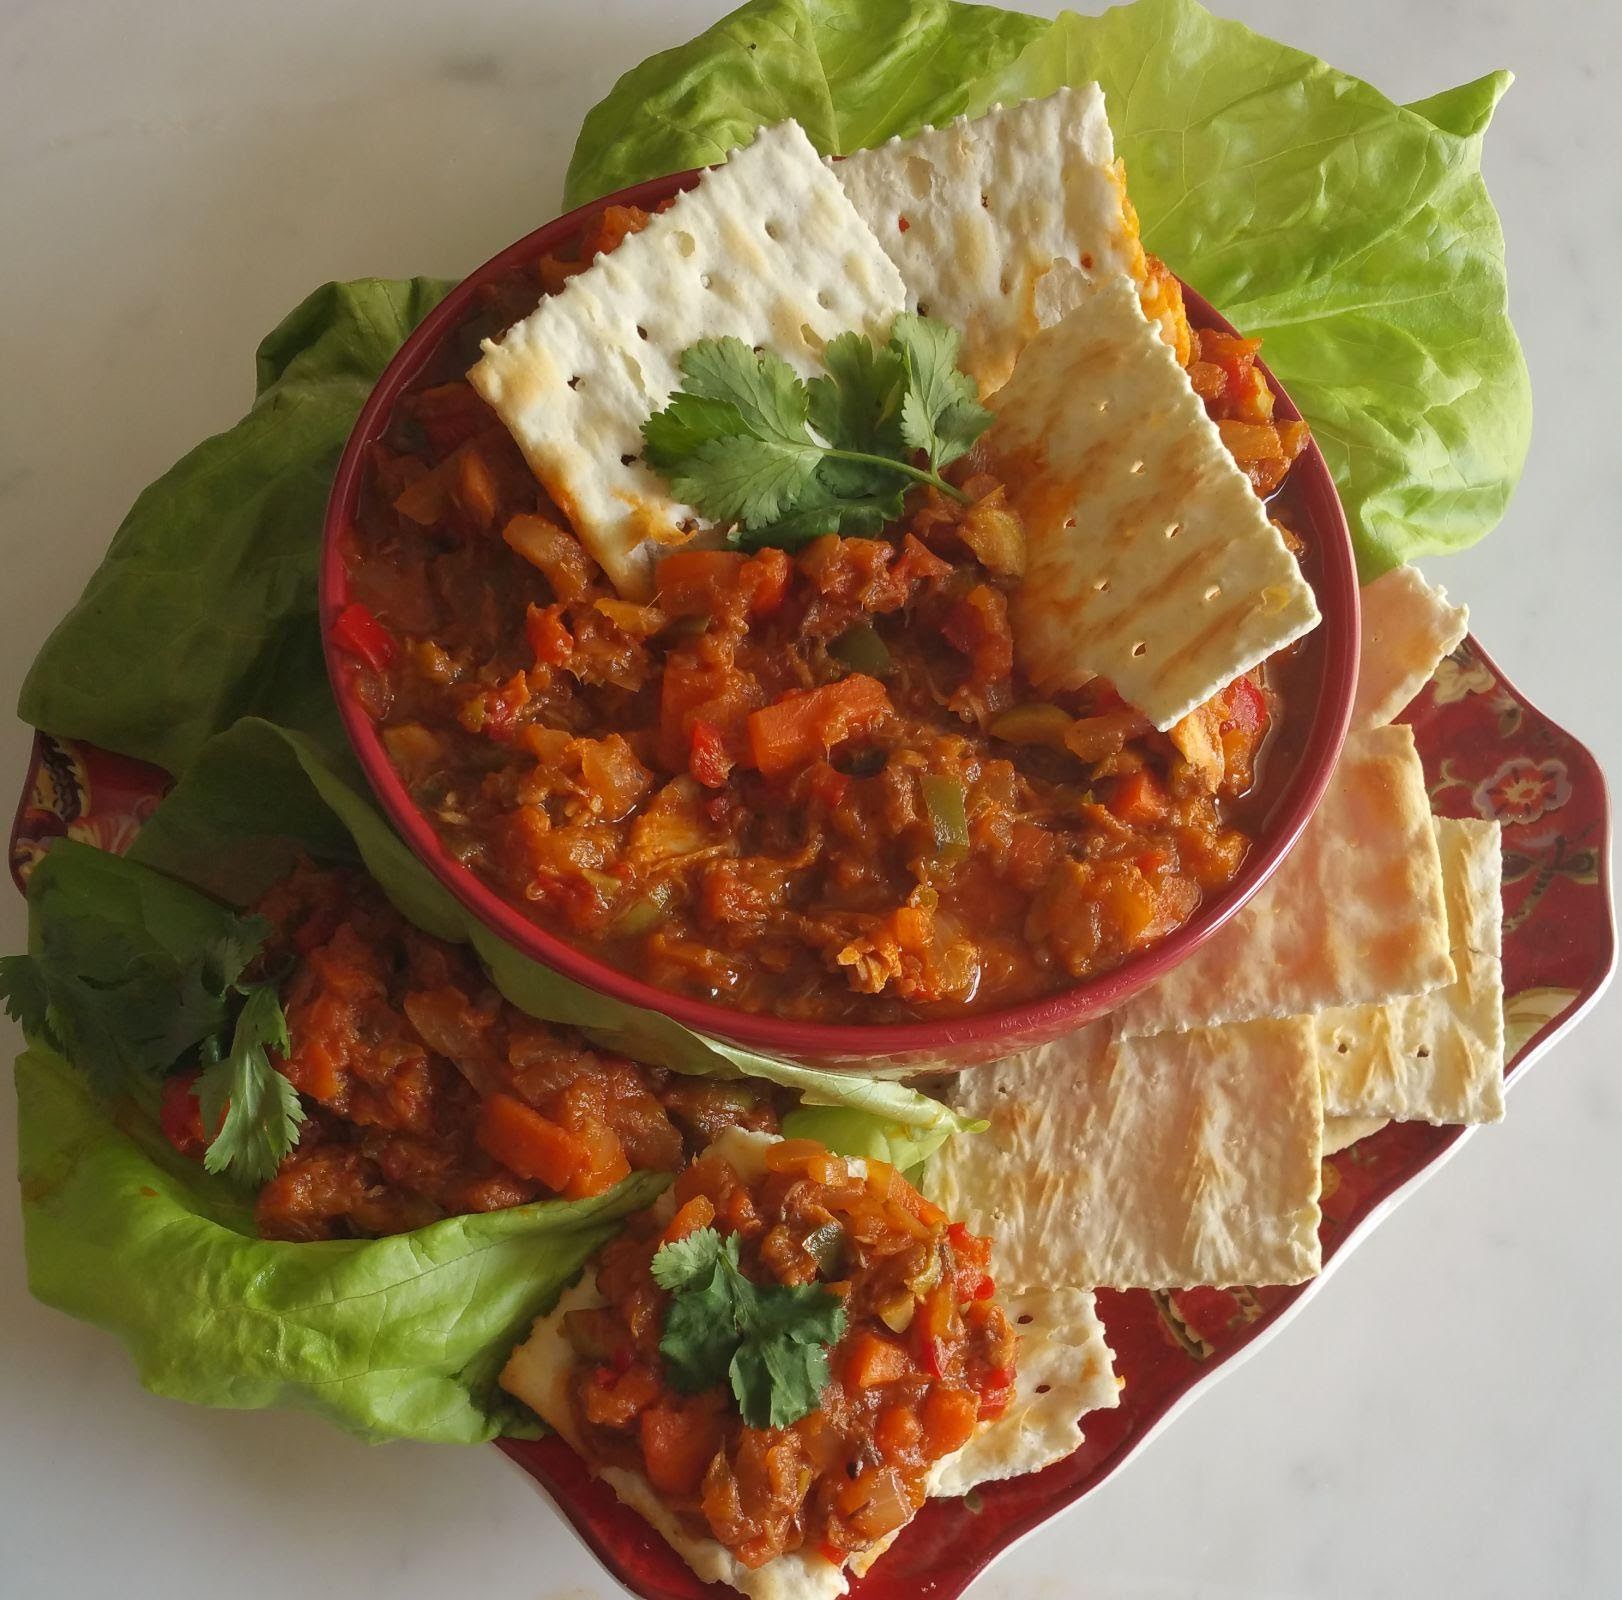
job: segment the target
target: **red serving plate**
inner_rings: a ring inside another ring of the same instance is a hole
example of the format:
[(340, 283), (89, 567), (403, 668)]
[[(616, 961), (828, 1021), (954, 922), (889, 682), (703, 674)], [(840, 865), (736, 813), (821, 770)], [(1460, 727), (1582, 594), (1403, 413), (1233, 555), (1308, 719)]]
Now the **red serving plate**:
[[(1472, 637), (1447, 659), (1408, 711), (1438, 815), (1497, 817), (1504, 826), (1504, 969), (1510, 1081), (1515, 1082), (1598, 998), (1615, 968), (1616, 944), (1609, 885), (1609, 818), (1604, 780), (1591, 753), (1516, 691)], [(1298, 1311), (1324, 1280), (1293, 1288), (1098, 1293), (1099, 1307), (1124, 1385), (1120, 1407), (1088, 1418), (1085, 1441), (1075, 1455), (1039, 1474), (987, 1486), (965, 1500), (931, 1501), (853, 1594), (863, 1600), (956, 1600), (997, 1554), (1102, 1483), (1235, 1358), (1248, 1353)], [(70, 836), (116, 852), (125, 849), (161, 795), (167, 778), (157, 769), (88, 746), (40, 735), (11, 840), (10, 865), (19, 884), (55, 837)], [(558, 1438), (498, 1446), (541, 1485), (615, 1578), (644, 1600), (696, 1600), (733, 1591), (701, 1584), (641, 1518), (618, 1503)], [(1324, 1162), (1321, 1235), (1326, 1273), (1473, 1130), (1394, 1124)]]
[[(356, 422), (336, 472), (324, 522), (320, 610), (329, 674), (350, 742), (387, 816), (418, 857), (476, 918), (524, 954), (597, 991), (749, 1049), (833, 1070), (956, 1068), (987, 1062), (1052, 1040), (1105, 1013), (1182, 961), (1259, 890), (1305, 826), (1323, 793), (1345, 737), (1357, 677), (1359, 629), (1358, 585), (1350, 538), (1332, 477), (1316, 443), (1308, 442), (1285, 484), (1292, 526), (1306, 544), (1303, 565), (1324, 619), (1302, 644), (1293, 687), (1295, 725), (1304, 729), (1292, 766), (1237, 875), (1225, 889), (1208, 897), (1189, 922), (1153, 947), (1104, 974), (1024, 1004), (954, 1018), (878, 1025), (813, 1022), (745, 1012), (722, 1003), (665, 992), (591, 955), (540, 926), (452, 855), (397, 775), (373, 720), (350, 689), (347, 658), (332, 645), (333, 622), (350, 599), (347, 561), (371, 446), (385, 434), (400, 396), (422, 377), (475, 308), (486, 285), (517, 273), (532, 273), (540, 257), (576, 240), (587, 222), (612, 203), (652, 208), (700, 179), (694, 170), (636, 185), (558, 218), (510, 246), (468, 276), (423, 321), (385, 369)], [(1184, 286), (1189, 318), (1197, 328), (1235, 332), (1213, 308)], [(1264, 364), (1257, 363), (1274, 392), (1278, 418), (1297, 421), (1301, 415)]]

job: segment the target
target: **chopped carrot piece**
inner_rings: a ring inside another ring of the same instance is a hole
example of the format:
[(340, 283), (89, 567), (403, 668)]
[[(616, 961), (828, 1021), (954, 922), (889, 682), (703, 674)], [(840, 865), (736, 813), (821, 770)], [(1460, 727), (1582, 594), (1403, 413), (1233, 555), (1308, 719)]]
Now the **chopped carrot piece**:
[(790, 691), (771, 705), (750, 714), (747, 733), (754, 763), (765, 776), (781, 775), (825, 756), (834, 746), (853, 736), (872, 731), (893, 713), (887, 691), (878, 680), (861, 674), (852, 674), (836, 682), (808, 690)]
[(931, 1389), (924, 1399), (922, 1415), (923, 1441), (926, 1454), (933, 1459), (938, 1459), (961, 1448), (973, 1434), (979, 1419), (980, 1402), (974, 1394), (964, 1389), (937, 1387)]
[(497, 1091), (482, 1102), (476, 1136), (481, 1149), (519, 1176), (540, 1182), (548, 1188), (561, 1193), (590, 1165), (590, 1152), (580, 1138), (512, 1096)]
[(1148, 769), (1138, 769), (1117, 779), (1114, 793), (1109, 804), (1110, 811), (1121, 821), (1136, 826), (1151, 826), (1164, 821), (1168, 814), (1169, 802), (1159, 783)]
[(672, 1497), (689, 1497), (699, 1493), (708, 1466), (721, 1446), (720, 1427), (712, 1414), (696, 1412), (695, 1408), (660, 1404), (644, 1409), (638, 1420), (641, 1451), (648, 1478), (657, 1492)]
[(680, 1206), (662, 1236), (663, 1243), (673, 1242), (713, 1223), (715, 1216), (715, 1206), (708, 1196), (699, 1193)]
[(871, 1388), (900, 1381), (907, 1376), (911, 1368), (911, 1361), (906, 1351), (897, 1343), (867, 1329), (861, 1329), (850, 1338), (843, 1353), (843, 1381), (848, 1388)]

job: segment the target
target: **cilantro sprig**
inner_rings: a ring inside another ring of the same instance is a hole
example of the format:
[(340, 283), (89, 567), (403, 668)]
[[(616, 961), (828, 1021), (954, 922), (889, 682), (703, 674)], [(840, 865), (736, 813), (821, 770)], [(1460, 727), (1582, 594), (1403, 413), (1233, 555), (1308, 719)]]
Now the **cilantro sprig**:
[(673, 1296), (660, 1345), (674, 1387), (690, 1394), (728, 1381), (746, 1423), (757, 1428), (788, 1426), (815, 1409), (829, 1378), (828, 1349), (843, 1336), (847, 1318), (840, 1298), (819, 1284), (759, 1286), (744, 1275), (739, 1264), (739, 1242), (735, 1233), (724, 1240), (708, 1226), (662, 1246), (652, 1260), (652, 1277)]
[(204, 1167), (212, 1173), (229, 1172), (244, 1183), (258, 1185), (268, 1180), (297, 1141), (305, 1114), (296, 1087), (269, 1059), (272, 1048), (285, 1055), (290, 1046), (287, 1021), (273, 983), (250, 988), (233, 1029), (229, 1051), (222, 1054), (219, 1039), (206, 1040), (203, 1048), (206, 1064), (195, 1085), (204, 1128), (218, 1128), (205, 1151)]
[(137, 919), (121, 920), (104, 904), (101, 917), (76, 904), (43, 915), (35, 951), (0, 958), (0, 1002), (28, 1036), (44, 1040), (78, 1067), (103, 1095), (201, 1063), (196, 1089), (205, 1127), (217, 1129), (205, 1152), (205, 1166), (249, 1184), (263, 1183), (297, 1142), (304, 1113), (295, 1088), (270, 1061), (269, 1050), (288, 1050), (287, 1027), (274, 984), (245, 984), (242, 976), (270, 933), (264, 918), (208, 911), (221, 919), (216, 935), (193, 944), (178, 921), (155, 930)]
[(757, 352), (735, 337), (699, 341), (681, 355), (683, 388), (642, 426), (645, 460), (666, 477), (673, 493), (712, 521), (735, 524), (734, 542), (746, 547), (794, 546), (825, 533), (873, 534), (900, 514), (908, 485), (922, 482), (961, 502), (968, 497), (941, 476), (942, 469), (966, 453), (991, 421), (970, 378), (956, 366), (959, 335), (947, 325), (908, 312), (897, 317), (886, 346), (853, 332), (830, 341), (824, 354), (826, 373), (804, 382), (774, 353)]

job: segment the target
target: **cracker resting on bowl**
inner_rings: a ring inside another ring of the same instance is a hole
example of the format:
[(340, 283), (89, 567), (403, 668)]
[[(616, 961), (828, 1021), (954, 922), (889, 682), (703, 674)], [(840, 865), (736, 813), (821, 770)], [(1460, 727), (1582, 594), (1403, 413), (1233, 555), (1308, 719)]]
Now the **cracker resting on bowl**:
[(1503, 1117), (1504, 1020), (1502, 975), (1501, 828), (1496, 821), (1434, 819), (1441, 859), (1449, 940), (1457, 977), (1450, 985), (1380, 1005), (1329, 1009), (1310, 1019), (1320, 1055), (1327, 1115), (1427, 1120), (1439, 1124), (1498, 1122)]
[(1025, 527), (1028, 565), (1010, 606), (1017, 661), (1044, 694), (1074, 689), (1101, 675), (1162, 731), (1275, 651), (1317, 626), (1320, 616), (1312, 590), (1173, 353), (1142, 313), (1134, 283), (1123, 275), (1095, 288), (1063, 319), (1035, 336), (992, 405), (997, 417), (982, 443)]
[(1304, 1016), (1334, 1006), (1379, 1003), (1436, 989), (1456, 978), (1448, 937), (1441, 864), (1424, 772), (1410, 728), (1395, 724), (1349, 737), (1323, 800), (1297, 842), (1265, 886), (1200, 948), (1157, 983), (1127, 1001), (1110, 1019), (1118, 1035), (1139, 1036), (1272, 1016)]
[(602, 256), (485, 349), (468, 379), (510, 430), (533, 471), (622, 594), (645, 598), (658, 548), (683, 541), (697, 513), (673, 499), (663, 479), (642, 462), (641, 424), (681, 385), (678, 357), (700, 339), (732, 335), (784, 358), (803, 377), (822, 371), (822, 346), (840, 333), (855, 329), (883, 342), (906, 297), (900, 276), (796, 122), (769, 127), (610, 254)]
[(1143, 277), (1144, 260), (1135, 217), (1128, 206), (1101, 91), (1096, 82), (1019, 104), (854, 153), (832, 165), (839, 182), (897, 267), (916, 308), (957, 328), (963, 335), (961, 365), (976, 379), (982, 398), (1003, 387), (1021, 351), (1037, 331), (1072, 308), (1091, 283), (1130, 272)]
[(930, 1163), (924, 1185), (931, 1199), (993, 1242), (994, 1273), (1006, 1293), (1050, 1285), (1153, 1289), (1295, 1283), (1317, 1274), (1322, 1104), (1314, 1041), (1308, 1024), (1295, 1018), (1128, 1040), (1112, 1039), (1105, 1021), (1005, 1062), (964, 1075), (953, 1088), (957, 1108), (990, 1124), (984, 1133), (951, 1141)]
[(1468, 608), (1448, 602), (1445, 589), (1430, 585), (1414, 567), (1400, 567), (1387, 573), (1361, 590), (1361, 657), (1351, 725), (1353, 731), (1386, 724), (1395, 719), (1433, 676), (1441, 661), (1464, 639), (1468, 629)]

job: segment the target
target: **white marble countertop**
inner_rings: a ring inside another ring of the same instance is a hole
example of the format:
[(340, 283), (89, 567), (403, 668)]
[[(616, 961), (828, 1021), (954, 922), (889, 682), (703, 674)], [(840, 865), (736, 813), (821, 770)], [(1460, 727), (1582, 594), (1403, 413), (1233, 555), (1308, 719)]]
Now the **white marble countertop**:
[[(551, 214), (580, 116), (635, 59), (691, 35), (722, 10), (721, 0), (207, 0), (0, 0), (0, 541), (0, 683), (8, 698), (51, 623), (72, 601), (137, 489), (247, 404), (255, 343), (307, 290), (328, 277), (460, 273)], [(1614, 995), (1512, 1097), (1507, 1125), (1483, 1133), (1344, 1265), (1300, 1318), (1090, 1499), (1033, 1537), (979, 1582), (975, 1600), (1475, 1596), (1588, 1598), (1622, 1592), (1615, 1522), (1622, 1493), (1622, 1278), (1611, 1268), (1622, 1223), (1622, 1006)], [(206, 1412), (146, 1396), (113, 1340), (26, 1297), (15, 1203), (0, 1213), (0, 1592), (21, 1599), (389, 1594), (390, 1600), (584, 1600), (617, 1592), (533, 1489), (493, 1451), (361, 1446), (302, 1416)], [(1504, 525), (1485, 545), (1429, 569), (1471, 605), (1477, 631), (1518, 683), (1622, 775), (1622, 717), (1616, 709), (1622, 455), (1613, 438), (1622, 335), (1611, 274), (1622, 261), (1622, 110), (1612, 66), (1622, 53), (1622, 8), (1603, 0), (1224, 0), (1224, 8), (1409, 100), (1504, 65), (1520, 75), (1490, 135), (1486, 167), (1508, 236), (1515, 316), (1531, 362), (1539, 419), (1525, 481)], [(0, 791), (21, 778), (27, 733), (0, 721)], [(21, 903), (0, 892), (0, 950), (21, 944)], [(10, 1095), (0, 1107), (2, 1162), (13, 1175)]]

